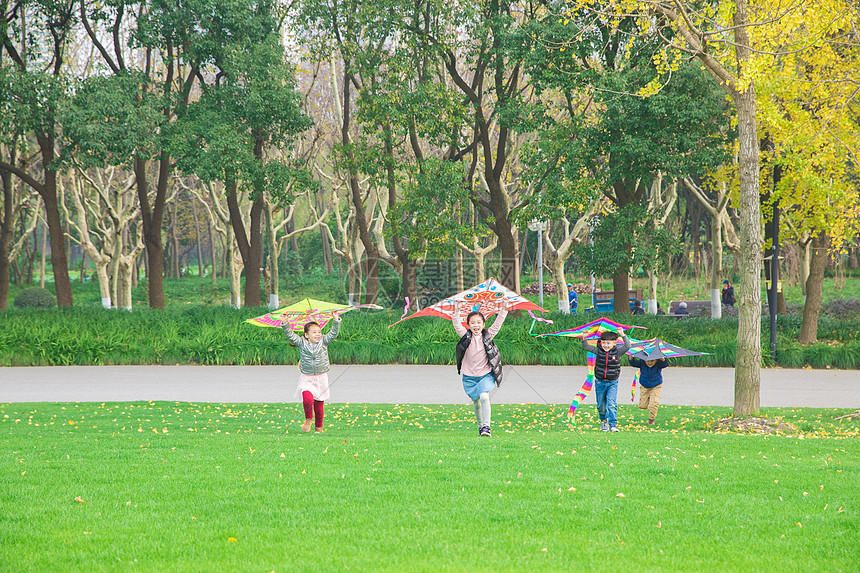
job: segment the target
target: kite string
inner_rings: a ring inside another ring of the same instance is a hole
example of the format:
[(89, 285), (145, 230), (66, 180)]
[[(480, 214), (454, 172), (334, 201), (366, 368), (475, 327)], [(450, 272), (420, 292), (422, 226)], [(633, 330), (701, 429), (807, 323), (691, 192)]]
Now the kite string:
[[(261, 459), (262, 455), (268, 452), (274, 444), (280, 441), (281, 434), (277, 435), (275, 440), (270, 441), (266, 447), (258, 452), (251, 460), (243, 473), (238, 476), (236, 480), (229, 485), (235, 486), (241, 478), (245, 477), (248, 471)], [(352, 364), (349, 364), (333, 381), (332, 380), (326, 388), (329, 389), (351, 368)]]
[(545, 403), (543, 404), (549, 405), (549, 403), (537, 390), (537, 389), (532, 386), (525, 377), (521, 375), (519, 371), (515, 369), (512, 365), (508, 365), (509, 370), (514, 371), (539, 398)]
[[(596, 453), (606, 464), (610, 463), (606, 457), (601, 453), (599, 449), (591, 444), (590, 440), (586, 440), (584, 432), (574, 424), (571, 419), (571, 425), (576, 429), (581, 441), (585, 442), (586, 447), (591, 447)], [(528, 381), (522, 374), (512, 366), (508, 365), (509, 370), (513, 370), (535, 393), (547, 406), (549, 403)]]

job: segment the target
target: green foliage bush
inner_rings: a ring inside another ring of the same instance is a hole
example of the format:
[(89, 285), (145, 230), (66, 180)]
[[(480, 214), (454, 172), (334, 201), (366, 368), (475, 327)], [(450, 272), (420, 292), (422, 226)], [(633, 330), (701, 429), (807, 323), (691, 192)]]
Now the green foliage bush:
[[(280, 329), (255, 327), (243, 321), (266, 312), (263, 308), (235, 309), (222, 305), (189, 306), (158, 311), (138, 305), (133, 312), (106, 310), (95, 307), (64, 308), (37, 312), (11, 308), (0, 315), (0, 366), (142, 364), (295, 365), (299, 354), (287, 342)], [(403, 311), (358, 310), (345, 314), (340, 335), (329, 348), (333, 364), (453, 364), (456, 335), (449, 321), (430, 317), (414, 318), (392, 327)], [(819, 343), (802, 347), (796, 342), (801, 316), (781, 316), (777, 326), (777, 354), (775, 362), (765, 348), (762, 365), (769, 366), (860, 369), (860, 319), (842, 320), (824, 316), (819, 321)], [(738, 319), (691, 318), (680, 320), (651, 316), (609, 315), (618, 322), (643, 327), (632, 329), (629, 335), (638, 339), (658, 338), (711, 355), (678, 359), (678, 366), (734, 366)], [(555, 324), (533, 323), (529, 317), (509, 317), (496, 339), (506, 364), (585, 365), (587, 359), (577, 339), (562, 337), (538, 337), (529, 335), (571, 329), (597, 317), (591, 314), (564, 315), (555, 313), (548, 316)], [(765, 346), (770, 334), (766, 323), (761, 334)]]
[(57, 305), (55, 296), (49, 290), (39, 287), (34, 287), (23, 290), (15, 299), (13, 303), (15, 307), (22, 308), (49, 308)]

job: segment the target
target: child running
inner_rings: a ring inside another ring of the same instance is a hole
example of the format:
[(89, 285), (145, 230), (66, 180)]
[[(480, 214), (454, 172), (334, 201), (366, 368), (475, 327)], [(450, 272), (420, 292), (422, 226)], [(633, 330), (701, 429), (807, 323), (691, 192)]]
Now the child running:
[(491, 410), (489, 394), (494, 385), (500, 386), (502, 379), (502, 367), (499, 350), (493, 341), (494, 336), (499, 332), (508, 312), (508, 304), (506, 300), (501, 303), (497, 318), (489, 329), (484, 329), (485, 319), (482, 313), (475, 311), (469, 313), (466, 322), (469, 328), (465, 328), (460, 320), (460, 302), (455, 300), (453, 323), (455, 331), (461, 337), (455, 348), (458, 373), (462, 373), (463, 389), (473, 402), (474, 409), (478, 424), (480, 437), (491, 437)]
[[(630, 342), (620, 328), (619, 333), (609, 332), (602, 332), (598, 345), (591, 344), (585, 339), (581, 340), (583, 349), (596, 355), (594, 376), (595, 380), (595, 390), (598, 410), (602, 431), (617, 432), (617, 397), (618, 379), (620, 375), (620, 363), (619, 356), (624, 354), (630, 347)], [(618, 346), (619, 334), (623, 345)]]
[(663, 380), (662, 375), (662, 370), (668, 366), (668, 362), (666, 358), (661, 358), (657, 360), (643, 360), (638, 358), (630, 357), (628, 359), (629, 365), (640, 369), (640, 376), (639, 380), (640, 390), (639, 408), (645, 410), (649, 410), (649, 417), (647, 423), (650, 425), (654, 425), (660, 401)]
[(316, 432), (323, 432), (324, 402), (330, 398), (328, 375), (330, 365), (327, 346), (337, 337), (341, 322), (340, 316), (335, 316), (333, 325), (329, 333), (323, 337), (320, 325), (314, 321), (304, 325), (304, 336), (300, 337), (293, 332), (289, 324), (282, 327), (291, 343), (299, 349), (300, 358), (298, 387), (295, 395), (301, 395), (304, 411), (305, 421), (301, 428), (302, 432), (309, 432), (314, 421)]

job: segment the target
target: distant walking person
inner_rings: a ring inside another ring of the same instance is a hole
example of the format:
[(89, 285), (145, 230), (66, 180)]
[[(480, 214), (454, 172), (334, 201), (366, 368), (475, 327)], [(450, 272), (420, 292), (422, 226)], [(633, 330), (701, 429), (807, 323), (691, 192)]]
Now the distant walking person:
[(300, 337), (295, 334), (289, 325), (282, 326), (289, 341), (299, 349), (300, 356), (298, 388), (296, 392), (302, 399), (305, 421), (301, 428), (302, 432), (309, 432), (313, 422), (317, 432), (323, 431), (324, 403), (330, 398), (328, 374), (330, 367), (327, 346), (337, 337), (341, 323), (341, 318), (335, 315), (333, 325), (329, 333), (323, 336), (320, 325), (314, 321), (304, 326), (304, 336)]
[(721, 294), (721, 300), (722, 304), (730, 307), (734, 307), (735, 301), (735, 297), (734, 288), (730, 283), (727, 278), (723, 283)]
[(485, 319), (482, 313), (475, 311), (469, 313), (466, 322), (469, 328), (465, 328), (460, 319), (460, 302), (456, 301), (452, 323), (456, 332), (461, 337), (455, 348), (458, 373), (462, 373), (463, 389), (472, 401), (478, 425), (480, 437), (491, 437), (491, 409), (489, 395), (494, 386), (500, 386), (502, 379), (502, 365), (499, 351), (493, 340), (503, 324), (508, 312), (506, 299), (495, 321), (489, 329), (484, 329)]
[(572, 283), (567, 283), (568, 295), (569, 307), (570, 313), (576, 313), (578, 306), (578, 295)]

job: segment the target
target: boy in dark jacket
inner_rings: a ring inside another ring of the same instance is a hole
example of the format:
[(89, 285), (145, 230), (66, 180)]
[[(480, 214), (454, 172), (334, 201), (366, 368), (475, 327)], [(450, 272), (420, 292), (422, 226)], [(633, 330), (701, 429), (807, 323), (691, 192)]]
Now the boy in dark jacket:
[(660, 401), (663, 378), (662, 377), (662, 369), (668, 366), (668, 362), (665, 357), (658, 360), (642, 360), (638, 358), (629, 357), (628, 360), (630, 366), (641, 368), (639, 381), (640, 389), (639, 409), (649, 410), (649, 418), (647, 423), (650, 425), (654, 424)]
[[(627, 352), (631, 344), (621, 329), (618, 334), (611, 332), (603, 332), (597, 345), (589, 343), (586, 339), (581, 340), (583, 349), (596, 355), (595, 368), (595, 390), (598, 410), (601, 423), (601, 431), (617, 432), (617, 397), (618, 379), (620, 375), (620, 363), (619, 356)], [(619, 333), (622, 344), (618, 345)]]

